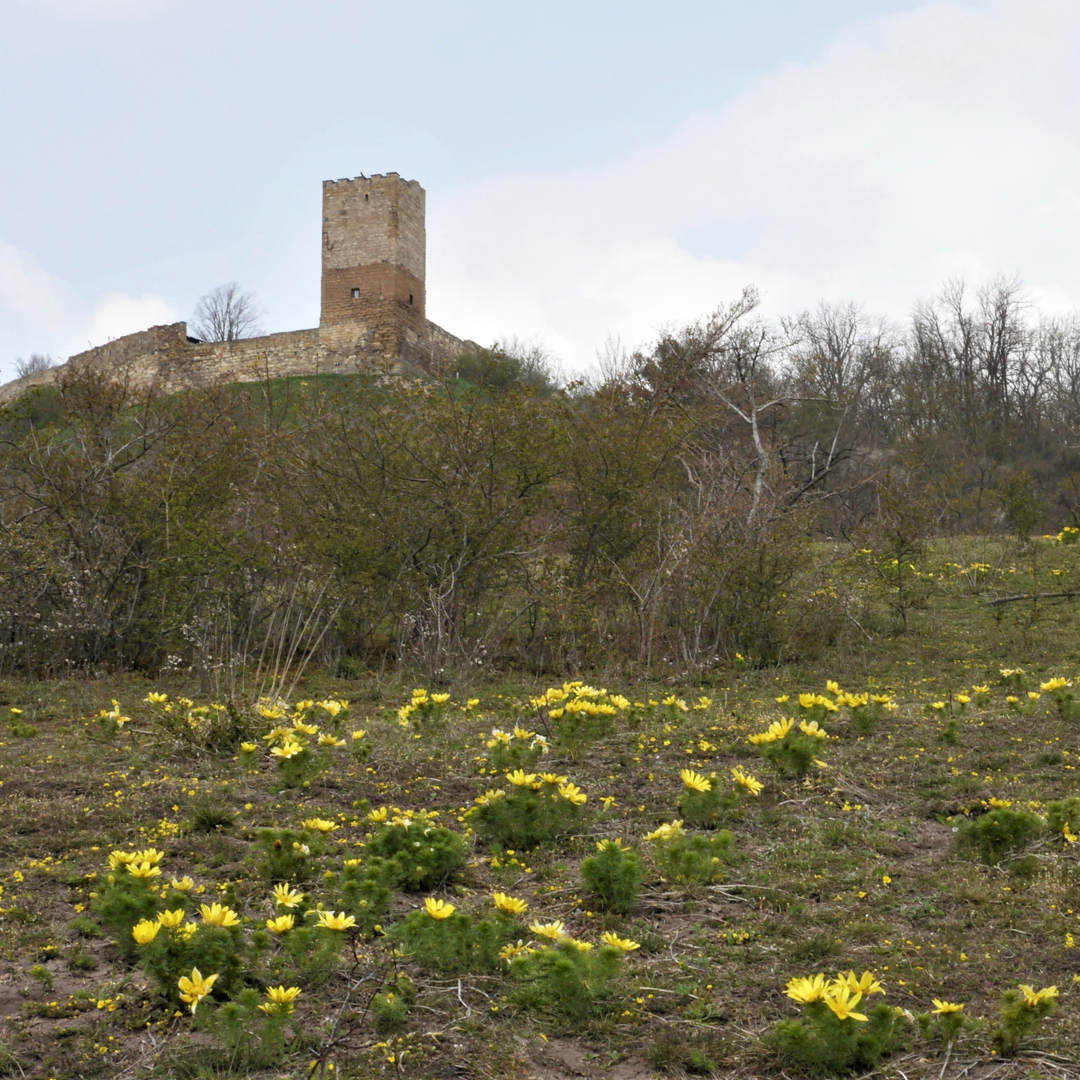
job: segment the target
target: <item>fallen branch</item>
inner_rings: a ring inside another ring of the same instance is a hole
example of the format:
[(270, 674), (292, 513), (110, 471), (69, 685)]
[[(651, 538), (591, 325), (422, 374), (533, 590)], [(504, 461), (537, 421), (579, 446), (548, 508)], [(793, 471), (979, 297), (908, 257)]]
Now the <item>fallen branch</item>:
[(1080, 596), (1080, 591), (1063, 591), (1049, 593), (1019, 594), (993, 599), (988, 602), (991, 606), (995, 606), (1020, 601), (1032, 599), (1037, 601), (1046, 599), (1057, 598), (1071, 598)]

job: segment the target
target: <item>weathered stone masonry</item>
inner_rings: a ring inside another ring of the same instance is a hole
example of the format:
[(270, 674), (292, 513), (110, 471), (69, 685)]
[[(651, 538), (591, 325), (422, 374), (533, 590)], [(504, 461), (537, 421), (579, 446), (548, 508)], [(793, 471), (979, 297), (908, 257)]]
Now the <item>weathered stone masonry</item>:
[(323, 211), (321, 314), (320, 327), (222, 343), (203, 343), (189, 337), (185, 323), (159, 326), (123, 337), (70, 358), (67, 365), (0, 385), (0, 401), (12, 400), (27, 389), (63, 378), (65, 367), (111, 371), (137, 388), (165, 392), (214, 383), (327, 373), (442, 371), (464, 353), (479, 348), (474, 342), (460, 340), (426, 319), (425, 274), (426, 249), (425, 192), (419, 183), (391, 174), (323, 182)]

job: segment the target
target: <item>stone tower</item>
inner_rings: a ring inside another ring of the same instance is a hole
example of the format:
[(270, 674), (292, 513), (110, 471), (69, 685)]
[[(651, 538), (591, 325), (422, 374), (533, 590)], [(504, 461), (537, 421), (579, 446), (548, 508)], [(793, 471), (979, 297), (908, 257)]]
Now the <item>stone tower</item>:
[(363, 342), (365, 349), (393, 360), (408, 356), (427, 335), (425, 308), (425, 192), (418, 182), (403, 180), (397, 173), (323, 182), (322, 276), (320, 329), (324, 339)]

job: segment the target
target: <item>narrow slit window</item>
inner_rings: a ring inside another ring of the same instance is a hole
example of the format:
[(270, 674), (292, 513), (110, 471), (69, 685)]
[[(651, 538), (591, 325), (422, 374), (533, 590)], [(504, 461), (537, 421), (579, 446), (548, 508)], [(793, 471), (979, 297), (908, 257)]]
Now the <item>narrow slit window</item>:
[(413, 294), (409, 294), (409, 304), (412, 305), (413, 303)]
[(351, 297), (354, 299), (360, 299), (360, 289), (355, 287), (351, 289)]

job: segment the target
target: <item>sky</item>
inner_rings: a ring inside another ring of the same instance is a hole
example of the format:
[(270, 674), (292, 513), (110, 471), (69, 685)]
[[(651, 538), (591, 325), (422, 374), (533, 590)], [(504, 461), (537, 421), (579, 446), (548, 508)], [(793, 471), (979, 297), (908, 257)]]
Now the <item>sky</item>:
[(1020, 276), (1031, 298), (1052, 314), (1080, 308), (1080, 5), (1073, 0), (607, 0), (499, 0), (303, 0), (0, 0), (0, 381), (14, 376), (16, 359), (38, 352), (60, 359), (125, 333), (189, 317), (200, 295), (229, 280), (257, 294), (270, 333), (318, 324), (321, 180), (393, 170), (427, 189), (428, 316), (453, 333), (485, 343), (512, 337), (543, 345), (570, 371), (586, 370), (611, 339), (636, 347), (668, 327), (698, 319), (754, 283), (769, 315), (795, 314), (824, 300), (848, 302), (899, 321), (951, 277)]

